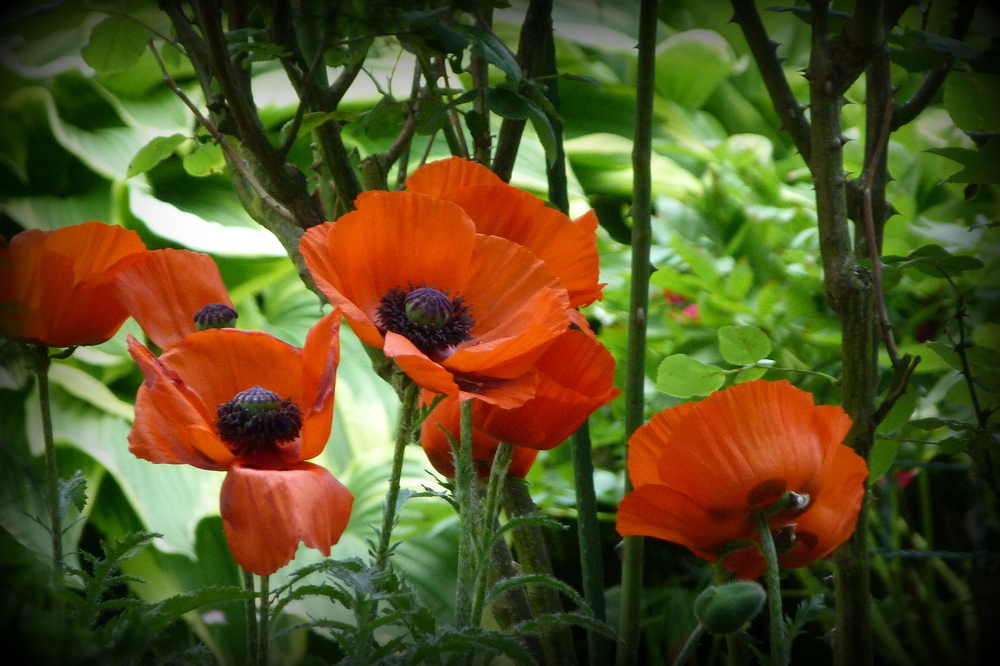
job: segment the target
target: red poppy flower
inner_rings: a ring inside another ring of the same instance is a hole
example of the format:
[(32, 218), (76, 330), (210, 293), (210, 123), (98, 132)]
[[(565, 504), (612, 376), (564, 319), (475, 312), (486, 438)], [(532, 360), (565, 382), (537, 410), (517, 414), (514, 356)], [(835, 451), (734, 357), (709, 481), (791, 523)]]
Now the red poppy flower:
[(620, 503), (616, 527), (622, 536), (647, 535), (681, 544), (711, 562), (723, 556), (722, 564), (746, 580), (758, 577), (765, 563), (756, 546), (725, 554), (734, 544), (758, 540), (753, 511), (768, 507), (789, 491), (809, 497), (806, 507), (778, 512), (769, 518), (770, 529), (787, 537), (793, 528), (794, 539), (779, 555), (779, 563), (788, 569), (804, 566), (827, 555), (852, 535), (864, 492), (867, 468), (864, 460), (842, 442), (851, 426), (851, 420), (839, 406), (815, 406), (811, 395), (784, 381), (753, 380), (717, 392), (699, 402), (682, 404), (659, 412), (629, 438), (628, 470), (635, 488)]
[(615, 398), (621, 392), (613, 386), (615, 364), (611, 353), (588, 331), (569, 329), (550, 346), (535, 365), (539, 378), (535, 396), (519, 407), (507, 410), (478, 400), (473, 406), (473, 417), (476, 427), (493, 439), (508, 442), (520, 447), (542, 450), (552, 449), (566, 440), (590, 415), (594, 410)]
[(98, 344), (112, 338), (129, 315), (116, 296), (114, 288), (115, 275), (147, 249), (136, 232), (121, 227), (95, 222), (86, 222), (52, 231), (33, 229), (18, 233), (0, 251), (0, 308), (0, 332), (8, 338), (46, 347), (66, 347)]
[(416, 170), (407, 181), (407, 190), (457, 203), (474, 222), (477, 232), (506, 238), (528, 248), (546, 263), (567, 289), (572, 307), (583, 307), (601, 298), (603, 285), (599, 283), (599, 257), (596, 245), (597, 216), (590, 211), (574, 221), (559, 211), (545, 205), (544, 201), (529, 193), (506, 183), (483, 165), (458, 157), (427, 163)]
[(148, 252), (121, 270), (115, 278), (118, 298), (154, 344), (164, 349), (201, 329), (222, 327), (209, 323), (200, 325), (196, 319), (221, 312), (228, 322), (235, 318), (235, 310), (214, 260), (209, 255), (186, 250), (165, 249)]
[(328, 555), (347, 525), (353, 500), (351, 493), (323, 467), (305, 461), (321, 453), (330, 435), (336, 371), (339, 360), (339, 312), (324, 316), (308, 333), (304, 348), (296, 348), (266, 333), (229, 328), (206, 330), (192, 334), (167, 349), (159, 358), (129, 335), (129, 350), (145, 376), (136, 399), (135, 421), (129, 436), (129, 450), (138, 457), (156, 463), (188, 464), (204, 469), (228, 472), (222, 486), (220, 505), (227, 542), (238, 564), (259, 576), (273, 573), (292, 559), (299, 541)]
[[(457, 398), (447, 397), (430, 412), (421, 427), (421, 444), (431, 464), (437, 472), (447, 478), (454, 478), (454, 461), (451, 440), (458, 441), (460, 434), (460, 404)], [(488, 478), (499, 443), (496, 439), (489, 437), (476, 427), (474, 418), (472, 438), (473, 460), (478, 477)], [(537, 456), (539, 450), (513, 446), (512, 457), (507, 476), (517, 478), (525, 478)]]
[(442, 200), (407, 192), (366, 192), (356, 199), (356, 210), (336, 220), (308, 229), (299, 248), (319, 288), (344, 314), (355, 333), (367, 344), (380, 349), (419, 385), (437, 393), (473, 397), (507, 407), (518, 406), (534, 393), (535, 380), (531, 368), (549, 344), (568, 327), (568, 300), (565, 289), (542, 260), (523, 247), (503, 238), (476, 233), (472, 220), (457, 206)]

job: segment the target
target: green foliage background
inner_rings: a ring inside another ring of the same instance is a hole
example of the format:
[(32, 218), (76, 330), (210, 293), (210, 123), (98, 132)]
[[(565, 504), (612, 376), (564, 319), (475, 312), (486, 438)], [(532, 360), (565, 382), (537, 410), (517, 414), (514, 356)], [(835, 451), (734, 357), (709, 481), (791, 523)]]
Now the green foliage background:
[[(1000, 96), (995, 51), (984, 61), (998, 17), (987, 12), (939, 97), (918, 119), (892, 134), (888, 199), (898, 213), (885, 226), (886, 304), (902, 352), (921, 356), (909, 390), (882, 425), (871, 463), (875, 509), (871, 542), (884, 556), (875, 560), (877, 654), (887, 663), (925, 663), (925, 653), (960, 661), (969, 655), (969, 601), (981, 579), (970, 559), (900, 559), (897, 549), (997, 553), (997, 512), (965, 453), (973, 417), (968, 374), (985, 408), (996, 409), (1000, 374), (998, 215)], [(734, 382), (760, 376), (791, 379), (826, 403), (839, 402), (840, 327), (824, 301), (814, 199), (809, 173), (780, 124), (726, 2), (662, 2), (657, 65), (653, 166), (653, 276), (646, 361), (646, 415)], [(23, 228), (51, 229), (95, 219), (136, 229), (150, 248), (183, 247), (214, 256), (245, 327), (263, 329), (297, 345), (323, 311), (274, 236), (251, 219), (233, 191), (221, 153), (163, 81), (145, 36), (171, 33), (169, 22), (150, 0), (73, 1), (4, 25), (0, 77), (0, 233), (9, 238)], [(98, 539), (115, 541), (138, 529), (161, 534), (122, 566), (130, 594), (151, 603), (207, 585), (239, 585), (239, 575), (221, 537), (217, 498), (221, 477), (185, 466), (151, 465), (130, 455), (125, 445), (140, 375), (125, 351), (125, 334), (143, 335), (131, 321), (113, 339), (53, 365), (55, 425), (62, 476), (82, 471), (87, 499), (66, 538), (67, 552), (98, 553)], [(628, 241), (632, 180), (637, 12), (635, 4), (566, 0), (555, 7), (557, 59), (561, 101), (572, 215), (596, 208), (605, 297), (585, 312), (623, 367), (630, 273)], [(5, 345), (0, 387), (0, 561), (4, 575), (0, 614), (5, 629), (40, 638), (58, 631), (20, 611), (48, 549), (41, 508), (41, 436), (36, 391), (13, 346)], [(364, 349), (345, 327), (331, 442), (319, 460), (355, 493), (355, 513), (334, 558), (362, 557), (379, 519), (397, 409), (395, 394), (374, 374)], [(410, 35), (373, 41), (365, 70), (337, 110), (345, 141), (357, 161), (390, 147), (400, 124), (415, 50), (428, 35), (416, 29)], [(394, 561), (423, 603), (442, 619), (451, 616), (456, 520), (447, 502), (423, 496), (404, 503)], [(694, 625), (690, 602), (711, 576), (702, 563), (677, 546), (649, 545), (648, 659), (656, 664)], [(625, 475), (621, 400), (597, 411), (591, 421), (610, 613), (614, 614), (617, 579), (613, 519)], [(947, 23), (947, 3), (934, 3), (926, 17), (910, 11), (895, 34), (895, 73), (901, 99), (914, 90), (923, 72), (959, 47), (925, 37)], [(204, 644), (221, 663), (239, 663), (244, 638), (240, 603), (222, 601), (185, 616), (186, 630), (172, 629), (183, 645)], [(258, 111), (275, 143), (285, 138), (298, 101), (277, 65), (247, 39)], [(569, 528), (576, 519), (568, 448), (542, 453), (528, 480), (537, 505)], [(792, 11), (764, 13), (799, 99), (805, 98), (808, 25)], [(511, 182), (545, 197), (549, 127), (532, 121), (524, 137)], [(534, 109), (508, 85), (512, 76), (500, 55), (491, 60), (493, 124), (502, 116), (533, 119)], [(332, 649), (311, 631), (285, 633), (277, 650), (290, 664)], [(848, 171), (862, 171), (863, 105), (845, 107)], [(569, 531), (550, 533), (559, 577), (579, 585), (574, 540)], [(403, 480), (413, 490), (439, 487), (419, 449), (412, 447)], [(523, 5), (494, 13), (495, 32), (514, 48)], [(171, 76), (202, 104), (187, 61), (162, 48)], [(801, 595), (828, 594), (823, 563), (795, 574)], [(302, 599), (286, 609), (290, 617), (337, 616), (326, 602)], [(441, 120), (428, 111), (413, 142), (411, 164), (415, 164)], [(308, 175), (312, 158), (305, 123), (289, 157)], [(971, 369), (954, 352), (960, 302)], [(320, 556), (304, 549), (273, 583)], [(430, 160), (450, 154), (443, 139), (429, 146)], [(848, 100), (863, 101), (863, 80), (847, 91)], [(31, 3), (6, 10), (8, 20), (22, 15)], [(898, 472), (918, 471), (904, 488)], [(824, 614), (817, 635), (833, 621)], [(461, 74), (451, 84), (469, 86)]]

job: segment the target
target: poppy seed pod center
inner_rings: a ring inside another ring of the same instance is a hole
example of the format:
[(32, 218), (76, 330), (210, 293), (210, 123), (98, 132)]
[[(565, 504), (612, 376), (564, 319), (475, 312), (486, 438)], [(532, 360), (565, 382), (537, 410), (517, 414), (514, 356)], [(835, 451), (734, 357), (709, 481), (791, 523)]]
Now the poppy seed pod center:
[(428, 354), (440, 353), (469, 339), (474, 322), (469, 312), (469, 307), (461, 297), (451, 298), (448, 293), (426, 286), (415, 287), (411, 285), (408, 289), (391, 288), (381, 300), (381, 305), (376, 309), (378, 326), (384, 332), (391, 331), (407, 338), (421, 351)]
[(258, 385), (239, 393), (231, 400), (218, 406), (216, 425), (219, 436), (230, 450), (237, 456), (253, 453), (270, 453), (276, 451), (278, 444), (294, 440), (299, 435), (302, 425), (302, 418), (298, 406), (289, 399), (282, 400), (279, 395)]
[(234, 308), (222, 303), (212, 303), (204, 306), (195, 313), (193, 319), (199, 331), (215, 328), (225, 328), (233, 326), (238, 316), (237, 312)]

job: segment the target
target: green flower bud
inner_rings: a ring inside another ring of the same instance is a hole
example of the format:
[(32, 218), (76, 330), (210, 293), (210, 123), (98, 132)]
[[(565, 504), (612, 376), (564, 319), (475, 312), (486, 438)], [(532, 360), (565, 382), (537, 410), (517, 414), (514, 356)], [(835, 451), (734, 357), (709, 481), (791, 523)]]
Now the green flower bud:
[(766, 598), (766, 592), (761, 585), (753, 581), (738, 581), (724, 585), (708, 587), (699, 594), (694, 603), (694, 609), (696, 616), (709, 633), (722, 635), (739, 631), (763, 608)]

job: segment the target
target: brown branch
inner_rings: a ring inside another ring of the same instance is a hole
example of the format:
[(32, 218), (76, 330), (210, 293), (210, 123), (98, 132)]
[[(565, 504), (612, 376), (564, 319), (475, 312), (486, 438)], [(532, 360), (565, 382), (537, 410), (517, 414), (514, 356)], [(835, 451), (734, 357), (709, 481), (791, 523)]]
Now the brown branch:
[(760, 16), (753, 0), (731, 0), (734, 11), (733, 21), (739, 24), (763, 79), (767, 90), (784, 129), (789, 133), (798, 151), (808, 165), (812, 152), (809, 122), (806, 118), (804, 108), (799, 103), (792, 92), (776, 52), (779, 44), (769, 39)]
[[(892, 132), (914, 120), (927, 106), (937, 94), (951, 70), (955, 60), (950, 58), (945, 63), (926, 73), (920, 86), (910, 99), (897, 105), (894, 109), (891, 127)], [(977, 0), (960, 0), (957, 5), (956, 13), (949, 30), (948, 37), (959, 40), (963, 40), (967, 34), (973, 18), (977, 4)]]

